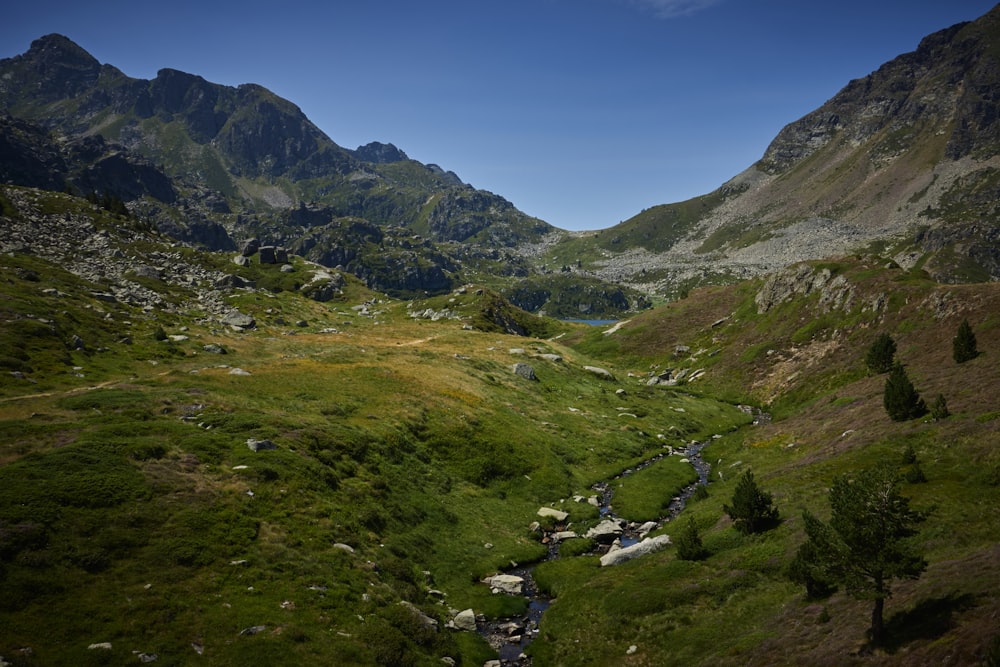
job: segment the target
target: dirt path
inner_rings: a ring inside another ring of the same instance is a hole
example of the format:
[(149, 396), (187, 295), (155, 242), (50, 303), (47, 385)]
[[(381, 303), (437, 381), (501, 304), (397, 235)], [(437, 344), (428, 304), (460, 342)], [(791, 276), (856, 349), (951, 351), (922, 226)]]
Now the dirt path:
[(117, 383), (119, 380), (109, 380), (96, 385), (71, 389), (64, 391), (46, 392), (33, 394), (29, 394), (4, 398), (0, 398), (0, 403), (4, 403), (9, 402), (28, 399), (48, 397), (56, 395), (69, 395), (93, 390), (105, 387)]

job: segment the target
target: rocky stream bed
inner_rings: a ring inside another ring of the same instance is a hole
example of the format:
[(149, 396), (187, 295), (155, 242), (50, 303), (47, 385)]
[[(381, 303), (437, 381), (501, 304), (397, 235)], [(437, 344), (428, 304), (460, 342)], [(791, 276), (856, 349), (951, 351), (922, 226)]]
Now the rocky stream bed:
[[(647, 534), (661, 527), (679, 514), (698, 487), (708, 483), (710, 465), (704, 461), (701, 452), (712, 440), (690, 443), (686, 449), (672, 451), (684, 456), (698, 474), (698, 481), (687, 486), (671, 500), (664, 514), (658, 521), (636, 524), (615, 515), (613, 509), (613, 482), (654, 464), (669, 455), (670, 451), (664, 451), (634, 467), (625, 470), (611, 480), (597, 483), (592, 488), (596, 495), (601, 521), (598, 527), (619, 526), (617, 530), (599, 530), (592, 535), (599, 546), (592, 554), (602, 554), (602, 564), (609, 553), (632, 551), (640, 545)], [(529, 667), (532, 663), (525, 650), (538, 634), (541, 619), (552, 600), (539, 591), (533, 576), (534, 565), (527, 565), (507, 571), (506, 576), (522, 580), (517, 583), (521, 593), (528, 601), (528, 612), (520, 617), (498, 619), (478, 622), (478, 631), (499, 654), (499, 660), (486, 664), (495, 667)], [(546, 533), (543, 539), (548, 546), (546, 561), (559, 558), (559, 533), (567, 527), (559, 523), (552, 530)], [(651, 551), (670, 541), (663, 537), (647, 539), (645, 543), (659, 542), (650, 545)]]

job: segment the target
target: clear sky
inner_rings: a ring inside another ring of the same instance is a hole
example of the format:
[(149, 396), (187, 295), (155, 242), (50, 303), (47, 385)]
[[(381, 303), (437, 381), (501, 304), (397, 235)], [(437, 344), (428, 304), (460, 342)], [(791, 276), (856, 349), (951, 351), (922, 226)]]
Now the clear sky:
[(103, 62), (113, 64), (129, 76), (148, 79), (167, 66), (223, 84), (259, 83), (296, 104), (335, 142), (350, 149), (374, 140), (394, 144), (415, 159), (454, 171), (466, 182), (504, 196), (522, 210), (565, 229), (606, 229), (652, 205), (682, 201), (712, 190), (756, 161), (782, 127), (819, 106), (854, 78), (863, 77), (897, 55), (914, 50), (923, 36), (988, 12), (994, 0), (574, 0), (334, 0), (322, 2), (244, 0), (147, 2), (132, 0), (31, 0), (9, 3), (0, 22), (0, 58), (25, 52), (33, 39), (49, 33), (63, 33)]

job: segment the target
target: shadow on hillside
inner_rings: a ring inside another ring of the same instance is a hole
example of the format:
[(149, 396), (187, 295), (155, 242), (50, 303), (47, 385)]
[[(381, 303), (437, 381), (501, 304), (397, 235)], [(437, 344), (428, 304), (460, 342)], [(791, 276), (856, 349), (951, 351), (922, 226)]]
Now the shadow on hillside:
[(921, 602), (913, 609), (893, 615), (886, 623), (884, 647), (888, 652), (893, 653), (906, 644), (919, 639), (934, 639), (940, 637), (955, 625), (954, 615), (975, 606), (975, 598), (972, 594), (966, 593), (930, 599)]

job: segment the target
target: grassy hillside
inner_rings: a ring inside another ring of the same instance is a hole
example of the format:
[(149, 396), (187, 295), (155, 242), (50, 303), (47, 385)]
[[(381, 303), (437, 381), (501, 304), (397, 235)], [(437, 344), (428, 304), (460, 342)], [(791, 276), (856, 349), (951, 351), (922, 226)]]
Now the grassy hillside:
[[(258, 265), (242, 270), (259, 288), (229, 290), (226, 303), (257, 319), (256, 329), (237, 333), (193, 305), (202, 286), (181, 287), (146, 277), (143, 283), (166, 299), (165, 307), (144, 310), (101, 297), (110, 287), (80, 278), (51, 261), (16, 252), (0, 259), (4, 375), (0, 379), (0, 617), (4, 626), (0, 655), (13, 664), (102, 664), (134, 661), (133, 651), (159, 655), (159, 664), (186, 664), (198, 656), (212, 664), (336, 661), (340, 664), (436, 664), (442, 656), (477, 665), (492, 653), (477, 635), (443, 630), (456, 611), (470, 607), (490, 617), (522, 610), (524, 599), (493, 595), (479, 580), (515, 562), (531, 562), (547, 552), (528, 528), (541, 505), (569, 506), (571, 496), (664, 448), (656, 434), (672, 427), (671, 444), (729, 429), (747, 418), (730, 405), (677, 390), (632, 387), (619, 367), (605, 364), (621, 381), (603, 379), (582, 367), (591, 359), (559, 343), (558, 336), (574, 327), (531, 317), (475, 287), (412, 305), (387, 299), (348, 282), (341, 297), (325, 304), (306, 299), (296, 289), (308, 267), (296, 260), (292, 274)], [(228, 266), (225, 257), (190, 253), (184, 261), (210, 268)], [(592, 506), (569, 507), (578, 529), (598, 521)], [(152, 237), (130, 246), (130, 252), (154, 254), (169, 249)], [(504, 333), (512, 323), (550, 338), (529, 338)], [(518, 361), (534, 367), (534, 382), (512, 372)], [(250, 450), (249, 440), (272, 442), (274, 449)], [(424, 615), (439, 622), (440, 630), (426, 628)], [(98, 225), (114, 225), (95, 210)], [(107, 641), (112, 649), (87, 649)]]
[[(992, 358), (1000, 341), (1000, 290), (994, 286), (942, 286), (904, 271), (879, 269), (873, 260), (816, 264), (846, 278), (854, 293), (850, 308), (824, 308), (822, 292), (786, 301), (761, 314), (753, 298), (761, 287), (760, 281), (731, 290), (710, 289), (632, 320), (609, 336), (591, 332), (574, 343), (577, 349), (663, 368), (705, 368), (705, 374), (692, 384), (707, 394), (738, 397), (772, 411), (774, 419), (720, 438), (705, 451), (714, 468), (708, 499), (696, 502), (685, 512), (694, 518), (711, 556), (700, 563), (683, 562), (669, 552), (612, 573), (596, 568), (594, 562), (546, 564), (545, 583), (560, 595), (545, 621), (553, 641), (538, 644), (547, 664), (933, 664), (946, 661), (972, 665), (997, 654), (998, 528), (993, 516), (1000, 500), (1000, 421), (993, 390), (1000, 380), (1000, 369)], [(787, 567), (804, 537), (801, 514), (804, 509), (828, 518), (827, 490), (835, 478), (885, 461), (897, 467), (905, 479), (911, 468), (902, 455), (911, 446), (927, 479), (919, 483), (904, 482), (902, 489), (916, 507), (930, 512), (915, 541), (931, 565), (919, 580), (899, 583), (885, 608), (892, 637), (887, 645), (873, 650), (864, 643), (871, 605), (840, 593), (813, 601), (787, 579)], [(888, 332), (898, 344), (897, 356), (929, 405), (939, 393), (946, 398), (949, 418), (891, 422), (882, 405), (885, 376), (867, 372), (864, 355), (878, 332)], [(749, 467), (781, 511), (782, 525), (762, 535), (745, 536), (734, 530), (721, 505), (730, 502), (738, 473)], [(959, 366), (953, 359), (951, 340), (964, 317), (973, 325), (981, 355)], [(674, 352), (679, 344), (691, 349), (681, 354)], [(640, 648), (626, 657), (630, 644)]]
[[(477, 285), (411, 304), (389, 299), (349, 279), (331, 302), (310, 301), (300, 289), (316, 268), (294, 257), (289, 266), (236, 266), (225, 256), (183, 250), (71, 197), (7, 193), (4, 222), (10, 233), (25, 228), (28, 213), (40, 239), (91, 223), (107, 254), (69, 243), (64, 258), (13, 249), (0, 256), (0, 622), (0, 656), (13, 665), (135, 663), (139, 654), (157, 655), (157, 664), (330, 664), (437, 665), (443, 657), (477, 666), (496, 654), (478, 635), (444, 628), (457, 612), (469, 608), (488, 618), (523, 614), (525, 599), (492, 593), (482, 578), (544, 557), (548, 549), (530, 528), (543, 505), (568, 510), (571, 529), (582, 533), (599, 521), (597, 509), (572, 497), (592, 495), (591, 486), (670, 448), (717, 436), (705, 451), (713, 466), (709, 494), (688, 508), (711, 555), (697, 564), (677, 560), (674, 548), (608, 569), (577, 544), (535, 570), (539, 584), (557, 596), (530, 651), (535, 665), (851, 663), (971, 663), (985, 655), (996, 632), (1000, 488), (996, 402), (999, 293), (992, 285), (942, 287), (916, 275), (850, 259), (813, 268), (830, 273), (823, 289), (757, 310), (762, 281), (703, 291), (614, 327), (596, 329), (532, 317)], [(870, 657), (862, 650), (868, 607), (840, 593), (815, 602), (784, 573), (802, 538), (801, 509), (826, 517), (825, 491), (836, 474), (896, 458), (911, 444), (929, 481), (904, 487), (916, 506), (933, 509), (918, 538), (931, 567), (920, 580), (900, 585), (886, 608), (893, 643)], [(894, 335), (900, 357), (923, 396), (946, 395), (952, 416), (937, 422), (890, 422), (881, 406), (882, 377), (866, 374), (864, 349), (880, 330)], [(619, 513), (635, 522), (656, 517), (691, 475), (676, 455), (621, 483)], [(741, 536), (723, 514), (737, 475), (748, 467), (775, 497), (783, 523), (763, 535)], [(963, 316), (971, 322), (983, 354), (959, 367), (950, 358), (950, 338)], [(158, 307), (142, 307), (108, 296), (124, 280), (159, 296)], [(215, 298), (257, 320), (254, 328), (237, 332), (206, 305)], [(108, 267), (82, 278), (79, 255), (97, 267), (119, 256), (156, 271), (132, 269), (117, 279)], [(257, 287), (225, 287), (207, 277), (232, 272)], [(774, 417), (756, 426), (738, 403), (762, 406)], [(850, 301), (833, 299), (840, 275), (854, 291)], [(647, 383), (670, 368), (676, 385)], [(517, 363), (531, 366), (535, 380), (513, 372)]]

